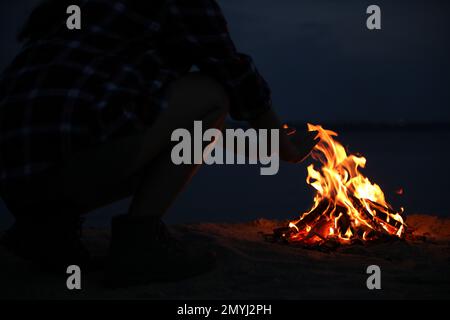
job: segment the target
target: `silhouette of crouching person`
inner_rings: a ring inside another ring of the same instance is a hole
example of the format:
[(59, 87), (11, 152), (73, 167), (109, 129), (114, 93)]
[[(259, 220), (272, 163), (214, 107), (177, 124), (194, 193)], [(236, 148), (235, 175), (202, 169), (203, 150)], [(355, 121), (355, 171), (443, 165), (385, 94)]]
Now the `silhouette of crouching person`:
[[(68, 31), (65, 27), (65, 8), (77, 1), (46, 0), (33, 12), (21, 35), (26, 44), (21, 52), (5, 71), (0, 81), (0, 194), (17, 221), (2, 240), (3, 245), (19, 255), (30, 259), (51, 270), (64, 270), (70, 264), (92, 266), (92, 259), (80, 239), (80, 217), (93, 210), (131, 195), (132, 201), (128, 213), (113, 218), (111, 246), (106, 267), (107, 283), (112, 286), (125, 286), (150, 282), (184, 279), (211, 270), (216, 262), (213, 254), (207, 250), (193, 249), (173, 237), (161, 218), (198, 169), (198, 165), (174, 165), (171, 160), (171, 133), (180, 127), (192, 131), (196, 120), (202, 121), (204, 130), (211, 128), (221, 129), (228, 114), (239, 120), (245, 120), (254, 128), (283, 129), (271, 105), (270, 90), (249, 57), (238, 53), (229, 36), (225, 20), (214, 0), (84, 1), (79, 3), (82, 12), (89, 12), (80, 31)], [(315, 133), (288, 135), (281, 129), (280, 142), (280, 158), (297, 164), (308, 155), (316, 143)], [(125, 106), (132, 101), (138, 110), (130, 112)], [(201, 72), (189, 72), (194, 64)]]

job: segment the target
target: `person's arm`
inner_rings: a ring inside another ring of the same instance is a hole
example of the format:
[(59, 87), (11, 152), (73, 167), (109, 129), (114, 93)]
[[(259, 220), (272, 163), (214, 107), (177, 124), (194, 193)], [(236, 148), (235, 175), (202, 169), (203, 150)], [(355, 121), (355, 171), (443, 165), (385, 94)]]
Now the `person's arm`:
[(281, 123), (273, 109), (271, 109), (249, 122), (251, 126), (258, 129), (280, 129), (280, 158), (285, 161), (296, 163), (303, 161), (307, 157), (318, 142), (317, 138), (317, 131), (310, 132), (308, 131), (299, 131), (293, 128), (290, 128), (286, 125)]
[(168, 17), (166, 24), (169, 28), (169, 44), (182, 55), (194, 61), (201, 71), (213, 77), (225, 86), (229, 94), (231, 102), (230, 111), (231, 117), (237, 120), (246, 121), (255, 128), (280, 129), (280, 155), (282, 159), (291, 162), (298, 162), (302, 160), (309, 154), (316, 143), (314, 133), (305, 133), (289, 135), (282, 125), (272, 107), (271, 92), (267, 83), (260, 74), (249, 56), (237, 52), (229, 33), (226, 21), (219, 6), (215, 0), (168, 0)]
[(165, 22), (167, 43), (172, 52), (176, 52), (178, 59), (185, 59), (192, 62), (204, 73), (214, 78), (227, 89), (231, 101), (230, 114), (233, 119), (247, 121), (258, 117), (271, 107), (271, 92), (266, 82), (259, 73), (250, 57), (237, 51), (229, 33), (226, 21), (219, 6), (215, 0), (167, 0), (167, 6), (168, 14)]

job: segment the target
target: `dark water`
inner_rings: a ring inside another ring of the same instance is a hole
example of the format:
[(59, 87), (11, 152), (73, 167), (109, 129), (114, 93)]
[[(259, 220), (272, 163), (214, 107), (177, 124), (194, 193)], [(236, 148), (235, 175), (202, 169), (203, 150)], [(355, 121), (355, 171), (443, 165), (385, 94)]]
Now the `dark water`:
[[(277, 176), (259, 176), (259, 166), (239, 165), (217, 166), (204, 166), (167, 215), (166, 220), (171, 223), (210, 221), (227, 221), (231, 222), (265, 218), (285, 219), (295, 217), (311, 205), (313, 193), (305, 181), (306, 175), (306, 165), (282, 164)], [(382, 132), (353, 132), (340, 135), (339, 140), (353, 152), (359, 152), (368, 159), (364, 174), (382, 187), (389, 201), (395, 206), (405, 206), (406, 214), (419, 213), (446, 216), (450, 216), (450, 151), (449, 147), (450, 132)], [(112, 215), (125, 212), (128, 204), (126, 200), (97, 211), (89, 216), (87, 223), (92, 226), (107, 226)], [(4, 208), (0, 208), (0, 228), (5, 228), (11, 220)], [(404, 188), (404, 196), (398, 196), (395, 192), (399, 188)]]
[[(447, 200), (450, 194), (450, 168), (448, 164), (450, 153), (448, 146), (450, 133), (392, 133), (354, 132), (346, 135), (342, 134), (338, 139), (345, 145), (349, 145), (351, 152), (361, 152), (367, 159), (367, 165), (364, 174), (382, 187), (388, 199), (396, 206), (405, 206), (407, 214), (420, 213), (450, 216), (450, 204)], [(289, 218), (308, 208), (312, 202), (312, 190), (306, 183), (306, 165), (283, 164), (277, 176), (259, 176), (259, 170), (255, 167), (222, 166), (204, 167), (191, 186), (182, 196), (169, 217), (175, 221), (199, 221), (203, 220), (218, 221), (237, 221), (253, 219), (260, 217), (269, 218)], [(404, 195), (400, 197), (394, 192), (400, 188), (404, 188)]]

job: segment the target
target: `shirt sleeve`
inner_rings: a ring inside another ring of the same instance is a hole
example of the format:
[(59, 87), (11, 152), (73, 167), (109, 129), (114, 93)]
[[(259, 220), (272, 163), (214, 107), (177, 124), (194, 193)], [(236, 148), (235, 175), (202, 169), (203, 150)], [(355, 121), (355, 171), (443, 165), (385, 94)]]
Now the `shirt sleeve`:
[(267, 83), (260, 74), (249, 56), (244, 54), (238, 53), (228, 31), (227, 23), (219, 6), (215, 0), (168, 0), (168, 16), (166, 22), (170, 29), (170, 43), (175, 45), (182, 55), (189, 58), (201, 71), (222, 83), (228, 91), (231, 100), (230, 113), (235, 120), (252, 120), (271, 108), (271, 92)]

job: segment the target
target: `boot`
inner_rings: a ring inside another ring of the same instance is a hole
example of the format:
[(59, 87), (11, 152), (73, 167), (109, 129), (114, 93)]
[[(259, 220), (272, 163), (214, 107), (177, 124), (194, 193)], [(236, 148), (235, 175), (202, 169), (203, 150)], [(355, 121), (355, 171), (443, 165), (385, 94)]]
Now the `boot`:
[(124, 215), (113, 218), (112, 225), (112, 236), (108, 266), (106, 272), (106, 285), (111, 288), (125, 287), (135, 285), (145, 284), (153, 282), (163, 282), (178, 281), (208, 272), (215, 267), (215, 255), (210, 252), (193, 251), (174, 238), (159, 217), (133, 217)]

